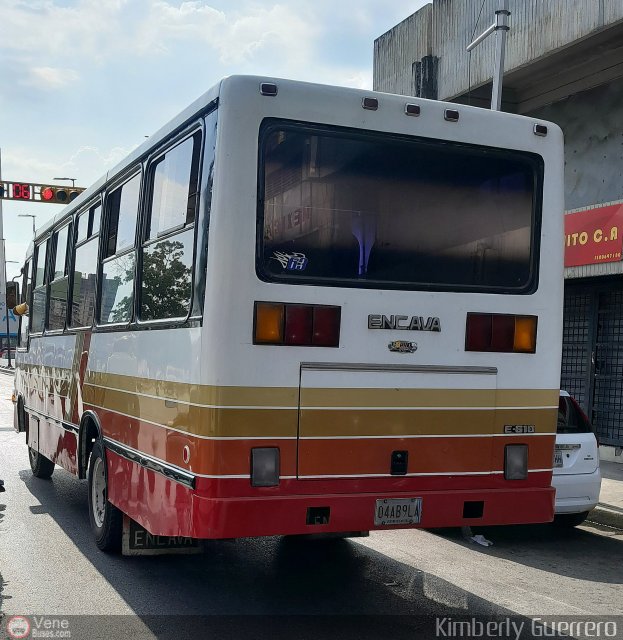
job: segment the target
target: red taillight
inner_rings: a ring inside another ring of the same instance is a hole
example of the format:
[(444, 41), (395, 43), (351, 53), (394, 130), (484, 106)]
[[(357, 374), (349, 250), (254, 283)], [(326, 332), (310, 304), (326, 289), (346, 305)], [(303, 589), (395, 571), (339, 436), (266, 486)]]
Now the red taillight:
[(581, 417), (584, 422), (585, 420), (585, 425), (594, 435), (597, 443), (597, 447), (600, 447), (598, 435), (594, 426), (580, 405), (573, 396), (569, 396), (569, 399)]
[(465, 350), (470, 351), (497, 352), (534, 353), (536, 349), (537, 316), (533, 316), (501, 314), (468, 313), (466, 321), (466, 337)]
[(309, 306), (289, 305), (285, 305), (285, 326), (284, 343), (290, 345), (309, 345), (312, 341), (313, 313), (313, 308)]
[(266, 344), (296, 346), (314, 346), (335, 347), (339, 346), (341, 307), (274, 303), (270, 302), (256, 302), (254, 310), (254, 344)]
[(341, 307), (313, 307), (313, 331), (312, 344), (316, 346), (339, 347)]

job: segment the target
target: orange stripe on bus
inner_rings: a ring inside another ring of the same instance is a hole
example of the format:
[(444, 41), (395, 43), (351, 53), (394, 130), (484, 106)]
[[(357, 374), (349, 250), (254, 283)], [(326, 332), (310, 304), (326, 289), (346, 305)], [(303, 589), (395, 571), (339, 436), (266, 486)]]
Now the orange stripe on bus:
[(299, 443), (299, 476), (375, 474), (389, 474), (391, 470), (391, 456), (393, 451), (408, 451), (408, 473), (457, 473), (502, 471), (504, 464), (504, 447), (508, 444), (528, 443), (528, 467), (534, 469), (547, 469), (552, 467), (554, 436), (527, 436), (520, 439), (513, 437), (487, 438), (444, 438), (352, 440), (304, 440)]
[[(212, 475), (250, 475), (250, 449), (254, 447), (280, 447), (281, 475), (292, 476), (296, 475), (296, 440), (263, 439), (259, 440), (240, 439), (232, 440), (209, 440), (159, 427), (134, 418), (128, 418), (119, 414), (85, 405), (86, 408), (92, 408), (98, 415), (103, 426), (105, 436), (132, 448), (197, 474)], [(183, 461), (183, 450), (186, 445), (190, 450), (190, 459), (188, 464)]]

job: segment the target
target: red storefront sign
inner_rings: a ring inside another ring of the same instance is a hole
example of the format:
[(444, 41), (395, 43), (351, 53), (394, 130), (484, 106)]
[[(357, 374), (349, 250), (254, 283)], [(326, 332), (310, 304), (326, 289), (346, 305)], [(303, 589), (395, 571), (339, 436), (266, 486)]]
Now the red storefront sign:
[(623, 227), (623, 201), (614, 204), (588, 209), (566, 214), (564, 219), (565, 233), (565, 248), (564, 261), (565, 267), (578, 266), (599, 263), (620, 261), (622, 257)]

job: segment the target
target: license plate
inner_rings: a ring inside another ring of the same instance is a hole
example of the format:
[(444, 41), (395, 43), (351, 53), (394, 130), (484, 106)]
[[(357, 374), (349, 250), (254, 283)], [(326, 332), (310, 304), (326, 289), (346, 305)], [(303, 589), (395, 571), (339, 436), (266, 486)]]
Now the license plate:
[(562, 468), (563, 466), (563, 456), (562, 451), (558, 450), (555, 450), (554, 457), (554, 468)]
[(376, 501), (374, 517), (374, 524), (382, 526), (410, 524), (417, 524), (421, 521), (422, 498), (416, 497), (414, 498), (386, 499), (380, 499)]

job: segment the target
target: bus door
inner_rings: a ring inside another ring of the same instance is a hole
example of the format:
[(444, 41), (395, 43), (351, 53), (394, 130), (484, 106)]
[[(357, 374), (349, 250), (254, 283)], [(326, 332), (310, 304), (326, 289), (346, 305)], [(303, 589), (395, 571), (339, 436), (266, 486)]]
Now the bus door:
[(298, 479), (386, 477), (408, 475), (427, 477), (487, 475), (500, 468), (491, 435), (495, 432), (496, 385), (497, 375), (495, 367), (450, 367), (383, 365), (345, 365), (341, 370), (331, 363), (302, 364), (300, 379), (298, 449)]

